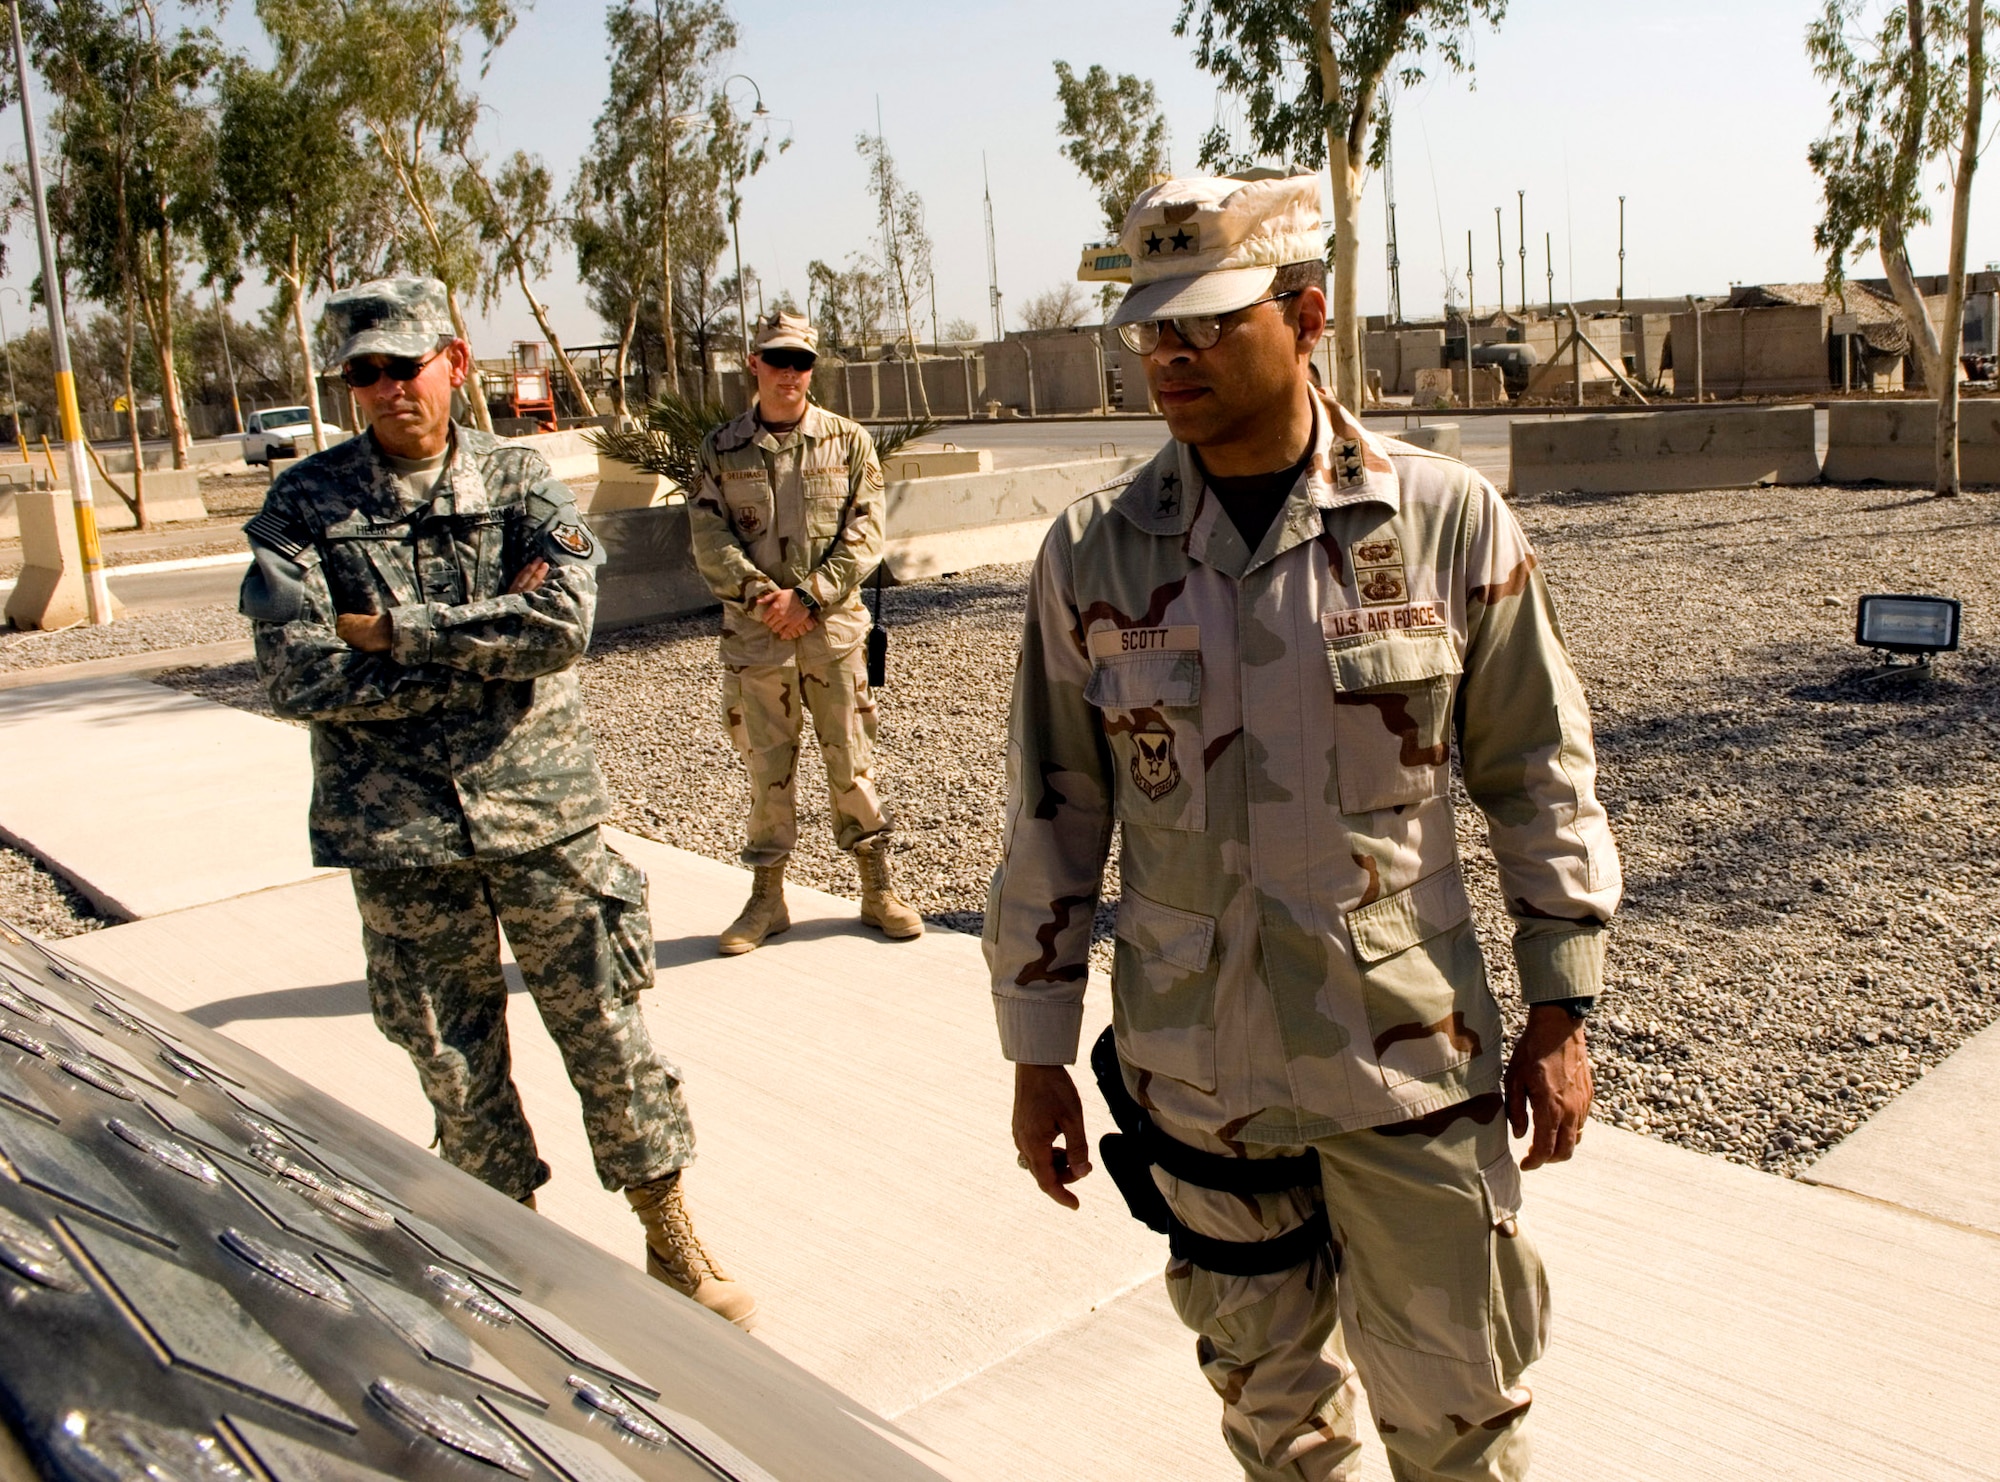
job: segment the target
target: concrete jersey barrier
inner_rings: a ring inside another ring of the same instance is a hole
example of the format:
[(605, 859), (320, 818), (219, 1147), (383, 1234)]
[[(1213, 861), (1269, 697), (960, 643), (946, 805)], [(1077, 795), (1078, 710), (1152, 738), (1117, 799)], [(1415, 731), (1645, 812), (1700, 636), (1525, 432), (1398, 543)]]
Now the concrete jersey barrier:
[[(1877, 483), (1896, 486), (1931, 487), (1936, 477), (1936, 400), (1908, 401), (1832, 402), (1828, 409), (1828, 443), (1823, 476), (1827, 482), (1841, 484)], [(2000, 484), (2000, 404), (1983, 400), (1961, 400), (1958, 438), (1961, 479), (1966, 484)]]
[[(1033, 558), (1053, 518), (1071, 502), (1142, 465), (1151, 453), (1004, 470), (985, 474), (953, 474), (888, 483), (886, 568), (896, 582)], [(604, 631), (712, 609), (719, 605), (694, 565), (686, 503), (591, 512), (590, 523), (607, 556), (600, 573), (597, 627)]]
[(1518, 494), (1564, 491), (1598, 493), (1664, 492), (1818, 482), (1820, 473), (1811, 405), (1557, 417), (1544, 420), (1517, 419), (1510, 428), (1511, 492)]

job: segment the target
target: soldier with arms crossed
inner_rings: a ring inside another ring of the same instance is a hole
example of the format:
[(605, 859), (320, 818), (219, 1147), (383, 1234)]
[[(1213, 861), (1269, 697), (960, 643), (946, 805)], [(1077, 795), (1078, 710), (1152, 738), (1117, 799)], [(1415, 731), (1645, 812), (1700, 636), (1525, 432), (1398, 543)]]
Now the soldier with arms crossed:
[(449, 405), (471, 370), (467, 344), (454, 336), (441, 282), (397, 277), (338, 292), (324, 311), (339, 363), (371, 430), (286, 470), (246, 529), (254, 558), (240, 602), (254, 624), (257, 666), (279, 715), (309, 722), (315, 781), (309, 825), (315, 864), (349, 868), (363, 924), (371, 1008), (378, 1027), (411, 1056), (431, 1105), (445, 1158), (524, 1204), (548, 1178), (511, 1077), (497, 919), (580, 1097), (597, 1172), (606, 1188), (624, 1190), (644, 1226), (650, 1274), (745, 1326), (756, 1309), (748, 1289), (721, 1274), (697, 1240), (680, 1188), (695, 1142), (678, 1072), (654, 1053), (638, 998), (655, 977), (644, 877), (600, 838), (610, 807), (593, 749), (575, 667), (590, 639), (601, 555), (567, 490), (538, 453), (452, 423)]
[(817, 334), (803, 318), (776, 309), (759, 324), (750, 361), (758, 398), (744, 414), (707, 435), (701, 450), (702, 478), (687, 508), (697, 567), (723, 607), (721, 645), (723, 721), (748, 773), (753, 796), (743, 861), (755, 871), (752, 898), (717, 942), (723, 956), (748, 952), (791, 925), (783, 894), (783, 872), (797, 837), (795, 785), (805, 713), (810, 713), (827, 774), (836, 845), (853, 853), (862, 885), (861, 918), (895, 940), (921, 936), (922, 918), (896, 895), (890, 872), (891, 832), (871, 772), (877, 713), (862, 647), (870, 624), (859, 590), (883, 553), (883, 478), (871, 439), (862, 426), (808, 402)]
[[(1044, 1193), (1070, 1208), (1091, 1159), (1074, 1081), (1092, 923), (1114, 826), (1122, 832), (1111, 1028), (1092, 1058), (1121, 1130), (1103, 1156), (1134, 1212), (1171, 1237), (1167, 1287), (1224, 1408), (1223, 1435), (1248, 1479), (1345, 1478), (1357, 1464), (1361, 1385), (1400, 1482), (1524, 1477), (1529, 1366), (1542, 1351), (1547, 1321), (1544, 1269), (1519, 1222), (1520, 1169), (1570, 1157), (1592, 1100), (1582, 1021), (1602, 983), (1604, 930), (1621, 894), (1619, 860), (1595, 794), (1590, 719), (1533, 552), (1493, 487), (1460, 462), (1377, 437), (1308, 380), (1309, 357), (1326, 324), (1318, 184), (1312, 178), (1183, 179), (1153, 187), (1134, 204), (1122, 234), (1135, 285), (1113, 318), (1144, 367), (1174, 440), (1130, 480), (1077, 502), (1056, 521), (1034, 568), (1012, 705), (1004, 856), (990, 895), (984, 933), (1003, 1051), (1015, 1065), (1014, 1143)], [(1449, 784), (1453, 740), (1500, 872), (1529, 1019), (1508, 1063), (1457, 856)], [(1517, 1166), (1506, 1133), (1529, 1129), (1534, 1143)]]

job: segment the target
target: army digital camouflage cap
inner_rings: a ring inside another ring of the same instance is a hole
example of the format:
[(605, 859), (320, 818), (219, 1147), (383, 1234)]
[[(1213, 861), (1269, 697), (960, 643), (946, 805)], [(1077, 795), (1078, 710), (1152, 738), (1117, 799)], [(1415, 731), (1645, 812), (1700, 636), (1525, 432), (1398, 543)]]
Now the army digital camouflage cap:
[(1140, 194), (1128, 213), (1118, 241), (1131, 260), (1132, 289), (1112, 315), (1112, 325), (1179, 316), (1224, 313), (1253, 304), (1267, 293), (1279, 266), (1323, 258), (1319, 177), (1310, 174), (1284, 178), (1195, 177), (1166, 181)]
[(801, 350), (816, 355), (816, 331), (805, 317), (774, 308), (770, 313), (758, 321), (753, 348), (757, 351), (780, 348)]
[(338, 366), (364, 354), (423, 357), (457, 336), (450, 316), (445, 285), (434, 278), (396, 277), (369, 281), (333, 294), (324, 308), (322, 322), (329, 338), (339, 343), (329, 363)]

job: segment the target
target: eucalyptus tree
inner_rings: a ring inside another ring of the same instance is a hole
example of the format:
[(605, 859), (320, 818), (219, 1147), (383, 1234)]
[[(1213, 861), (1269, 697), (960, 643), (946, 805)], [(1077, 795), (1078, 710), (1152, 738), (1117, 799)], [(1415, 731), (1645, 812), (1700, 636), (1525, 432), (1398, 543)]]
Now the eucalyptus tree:
[(220, 89), (222, 120), (218, 172), (222, 196), (247, 255), (263, 268), (268, 282), (278, 287), (297, 345), (302, 400), (310, 407), (315, 449), (326, 448), (325, 428), (312, 371), (314, 359), (305, 311), (326, 241), (340, 231), (353, 205), (363, 173), (345, 109), (320, 78), (257, 68), (240, 59), (225, 70)]
[[(1338, 396), (1346, 406), (1361, 407), (1365, 392), (1358, 298), (1360, 233), (1359, 212), (1369, 174), (1383, 160), (1389, 120), (1384, 83), (1416, 84), (1424, 76), (1418, 59), (1435, 52), (1452, 71), (1469, 71), (1471, 30), (1478, 20), (1499, 24), (1507, 0), (1182, 0), (1174, 32), (1195, 37), (1197, 62), (1241, 101), (1255, 154), (1314, 169), (1329, 165), (1333, 214), (1330, 322)], [(1228, 169), (1252, 163), (1219, 124), (1205, 139), (1200, 154), (1205, 165)]]
[(922, 416), (927, 419), (931, 412), (917, 348), (914, 294), (930, 278), (932, 245), (924, 228), (922, 200), (916, 191), (904, 185), (878, 124), (878, 134), (857, 136), (856, 149), (869, 166), (869, 191), (876, 212), (879, 261), (900, 313), (901, 336), (909, 343), (909, 359), (918, 363), (915, 387)]
[[(1839, 291), (1850, 256), (1875, 247), (1937, 403), (1935, 492), (1948, 496), (1960, 493), (1958, 389), (1970, 196), (1978, 158), (1988, 77), (1984, 43), (1989, 7), (1955, 0), (1879, 5), (1866, 0), (1829, 0), (1807, 31), (1807, 48), (1817, 77), (1831, 88), (1828, 134), (1812, 145), (1807, 158), (1822, 184), (1824, 210), (1814, 241), (1828, 258), (1827, 285)], [(1926, 178), (1940, 163), (1949, 167), (1953, 184), (1946, 301), (1940, 335), (1916, 282), (1909, 255), (1909, 233), (1930, 219)]]
[[(156, 6), (144, 0), (31, 0), (22, 6), (22, 22), (56, 105), (51, 121), (66, 187), (51, 200), (53, 221), (85, 296), (122, 307), (127, 319), (128, 360), (142, 319), (160, 371), (162, 403), (175, 467), (187, 466), (189, 442), (176, 349), (176, 317), (184, 276), (217, 212), (217, 121), (210, 88), (225, 53), (211, 29), (197, 24), (167, 29)], [(135, 472), (134, 513), (143, 524), (143, 475)]]
[(1059, 128), (1066, 141), (1061, 150), (1095, 191), (1107, 236), (1117, 237), (1134, 199), (1165, 173), (1167, 126), (1153, 84), (1131, 73), (1114, 76), (1101, 65), (1093, 65), (1080, 77), (1066, 61), (1053, 63), (1062, 115)]
[(538, 158), (517, 150), (489, 180), (486, 164), (473, 153), (468, 140), (457, 143), (461, 168), (455, 184), (455, 196), (466, 217), (475, 224), (488, 264), (477, 293), (483, 309), (498, 301), (507, 278), (513, 278), (546, 340), (582, 416), (593, 413), (591, 398), (533, 286), (533, 279), (546, 275), (557, 234), (566, 226), (548, 167)]
[[(443, 281), (454, 331), (469, 342), (461, 296), (478, 290), (483, 269), (478, 228), (453, 192), (458, 144), (472, 135), (480, 104), (467, 79), (483, 77), (493, 55), (516, 27), (520, 6), (513, 0), (256, 0), (257, 13), (274, 44), (279, 67), (325, 88), (353, 117), (366, 150), (402, 196), (408, 217), (398, 227), (400, 260)], [(490, 431), (491, 420), (483, 393), (468, 396), (477, 426)]]

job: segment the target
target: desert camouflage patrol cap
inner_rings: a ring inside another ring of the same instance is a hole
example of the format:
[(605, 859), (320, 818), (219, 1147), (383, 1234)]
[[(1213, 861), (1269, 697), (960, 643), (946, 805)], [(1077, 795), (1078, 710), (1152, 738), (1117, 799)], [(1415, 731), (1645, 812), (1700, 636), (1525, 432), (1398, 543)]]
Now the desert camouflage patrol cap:
[(1132, 288), (1112, 316), (1113, 325), (1180, 316), (1226, 313), (1252, 304), (1267, 294), (1279, 266), (1323, 258), (1319, 178), (1312, 174), (1273, 178), (1193, 177), (1165, 181), (1141, 193), (1129, 211), (1118, 241), (1130, 258)]
[(366, 282), (337, 292), (328, 299), (321, 318), (328, 337), (339, 345), (328, 362), (336, 367), (364, 354), (423, 357), (457, 336), (450, 317), (445, 285), (437, 279), (421, 277), (393, 277)]
[(805, 317), (774, 308), (769, 314), (758, 320), (753, 347), (756, 351), (783, 348), (801, 350), (816, 355), (817, 332)]

